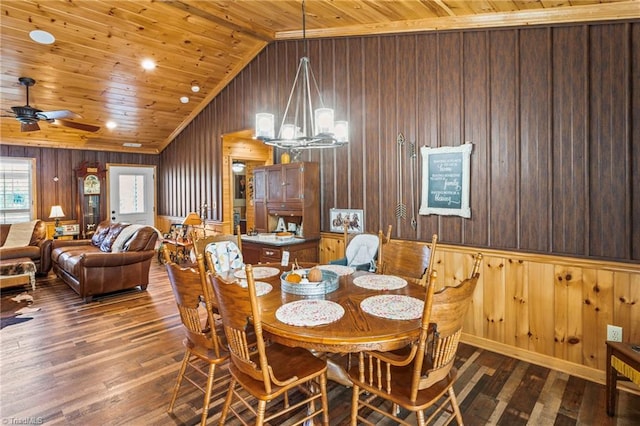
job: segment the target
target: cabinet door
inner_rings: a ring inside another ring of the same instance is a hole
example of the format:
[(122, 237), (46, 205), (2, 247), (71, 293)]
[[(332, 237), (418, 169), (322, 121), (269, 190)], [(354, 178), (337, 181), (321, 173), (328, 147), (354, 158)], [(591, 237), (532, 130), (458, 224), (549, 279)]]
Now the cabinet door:
[(266, 171), (267, 192), (266, 196), (269, 201), (276, 202), (283, 201), (283, 188), (285, 185), (282, 175), (282, 169), (280, 165), (274, 165), (265, 169)]
[(260, 259), (262, 248), (261, 246), (252, 244), (253, 243), (243, 241), (242, 254), (243, 252), (243, 260), (245, 264), (258, 264), (260, 261)]
[(253, 172), (253, 180), (254, 194), (253, 196), (255, 201), (264, 201), (266, 198), (266, 189), (265, 172), (265, 168), (255, 168)]
[(258, 168), (255, 168), (253, 172), (253, 197), (254, 219), (253, 228), (258, 232), (267, 232), (268, 220), (266, 206), (266, 169), (262, 167)]
[(256, 231), (262, 233), (269, 232), (268, 227), (268, 218), (266, 202), (263, 200), (257, 201), (259, 200), (254, 200), (254, 206), (255, 222), (254, 226)]
[(100, 213), (101, 208), (100, 203), (100, 195), (83, 195), (83, 201), (82, 210), (83, 214), (82, 218), (83, 230), (85, 233), (85, 235), (91, 235), (101, 220)]
[(304, 163), (291, 163), (282, 166), (282, 179), (285, 184), (283, 187), (283, 201), (288, 202), (301, 200), (303, 192), (303, 185), (302, 172), (304, 167)]

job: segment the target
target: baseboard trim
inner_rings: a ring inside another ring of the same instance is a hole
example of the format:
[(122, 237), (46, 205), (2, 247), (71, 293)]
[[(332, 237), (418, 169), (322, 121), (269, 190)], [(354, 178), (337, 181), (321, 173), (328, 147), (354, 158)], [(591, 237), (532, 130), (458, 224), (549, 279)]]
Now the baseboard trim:
[[(545, 367), (587, 380), (604, 385), (606, 384), (606, 375), (604, 371), (563, 360), (554, 357), (543, 355), (527, 350), (500, 343), (468, 334), (462, 333), (460, 340), (464, 343), (483, 349), (502, 354), (516, 359)], [(640, 396), (640, 388), (629, 382), (619, 382), (617, 388)]]
[(462, 333), (461, 340), (462, 342), (494, 352), (500, 353), (517, 359), (559, 371), (601, 384), (605, 384), (606, 379), (604, 371), (548, 356), (527, 350), (464, 333)]

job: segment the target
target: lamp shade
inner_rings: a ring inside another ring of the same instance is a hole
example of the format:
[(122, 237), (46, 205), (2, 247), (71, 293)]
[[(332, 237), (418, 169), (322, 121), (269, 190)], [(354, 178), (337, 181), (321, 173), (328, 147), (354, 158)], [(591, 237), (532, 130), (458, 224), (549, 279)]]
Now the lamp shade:
[(60, 218), (65, 217), (65, 213), (63, 211), (61, 206), (59, 205), (55, 205), (51, 207), (49, 218), (59, 219)]
[(199, 225), (203, 222), (202, 221), (200, 217), (197, 213), (193, 212), (190, 212), (184, 220), (182, 224), (184, 225), (193, 226)]

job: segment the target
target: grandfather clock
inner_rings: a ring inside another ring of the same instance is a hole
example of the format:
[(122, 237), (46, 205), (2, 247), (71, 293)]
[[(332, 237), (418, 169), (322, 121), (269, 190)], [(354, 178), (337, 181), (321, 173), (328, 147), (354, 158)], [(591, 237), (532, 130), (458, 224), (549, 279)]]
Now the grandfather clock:
[(91, 238), (98, 224), (106, 218), (106, 205), (105, 201), (106, 187), (106, 170), (96, 162), (91, 163), (84, 161), (79, 167), (75, 169), (77, 182), (78, 191), (77, 206), (76, 204), (77, 215), (80, 225), (80, 233), (82, 238)]

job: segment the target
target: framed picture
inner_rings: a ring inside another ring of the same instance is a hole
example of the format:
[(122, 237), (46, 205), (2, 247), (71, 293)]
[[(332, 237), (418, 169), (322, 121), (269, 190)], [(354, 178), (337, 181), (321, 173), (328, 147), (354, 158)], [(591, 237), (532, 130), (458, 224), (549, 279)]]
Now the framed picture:
[(469, 201), (470, 171), (470, 156), (472, 149), (472, 143), (468, 143), (455, 147), (445, 147), (435, 148), (421, 147), (422, 163), (422, 183), (421, 206), (418, 214), (425, 215), (455, 215), (467, 218), (471, 217)]
[(246, 177), (243, 173), (243, 175), (236, 175), (234, 176), (235, 180), (235, 185), (234, 198), (237, 199), (242, 199), (240, 200), (246, 199), (246, 192), (247, 188), (246, 183)]
[(348, 223), (348, 233), (360, 233), (364, 232), (364, 211), (355, 209), (340, 209), (334, 208), (330, 210), (330, 228), (331, 232), (344, 232), (344, 226), (345, 222)]

